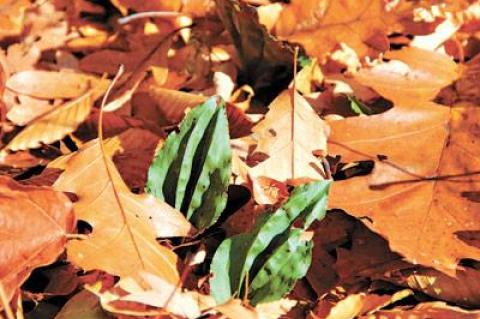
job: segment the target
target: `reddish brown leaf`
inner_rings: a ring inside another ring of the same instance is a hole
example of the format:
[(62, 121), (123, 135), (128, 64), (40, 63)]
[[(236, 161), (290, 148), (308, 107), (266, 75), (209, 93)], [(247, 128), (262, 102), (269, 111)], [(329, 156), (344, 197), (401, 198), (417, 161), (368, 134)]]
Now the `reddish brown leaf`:
[(11, 298), (16, 289), (25, 281), (34, 268), (52, 263), (64, 249), (66, 242), (66, 235), (75, 229), (75, 218), (73, 214), (72, 205), (66, 196), (61, 193), (43, 187), (27, 186), (19, 184), (7, 177), (0, 177), (0, 282), (8, 298)]

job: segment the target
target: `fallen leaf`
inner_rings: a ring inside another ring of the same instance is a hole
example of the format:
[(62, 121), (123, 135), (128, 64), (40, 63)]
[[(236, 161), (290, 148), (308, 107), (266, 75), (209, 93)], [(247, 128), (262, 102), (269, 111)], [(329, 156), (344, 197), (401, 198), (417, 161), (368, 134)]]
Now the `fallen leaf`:
[(395, 30), (396, 23), (400, 13), (398, 7), (387, 11), (385, 1), (381, 0), (362, 1), (350, 0), (339, 1), (333, 0), (294, 0), (283, 9), (275, 26), (275, 32), (280, 38), (303, 45), (309, 55), (315, 56), (321, 60), (339, 44), (343, 42), (356, 51), (359, 56), (371, 55), (388, 50), (388, 42), (386, 35)]
[(456, 80), (459, 74), (457, 65), (451, 58), (445, 55), (412, 47), (408, 47), (398, 51), (391, 51), (386, 53), (385, 57), (391, 59), (389, 62), (376, 65), (371, 68), (362, 69), (354, 75), (355, 80), (364, 85), (372, 87), (376, 91), (385, 98), (390, 100), (396, 104), (413, 105), (420, 102), (433, 100), (443, 87), (446, 87)]
[(27, 0), (2, 0), (0, 3), (0, 38), (2, 39), (9, 36), (15, 36), (19, 35), (22, 31), (24, 26), (24, 22), (25, 10), (32, 4)]
[(476, 319), (480, 317), (480, 312), (472, 310), (473, 311), (464, 310), (458, 307), (450, 306), (443, 302), (425, 302), (427, 303), (422, 303), (413, 308), (407, 307), (398, 307), (391, 310), (386, 310), (377, 312), (374, 314), (360, 317), (360, 319), (419, 319), (424, 318), (447, 319), (455, 318), (456, 319)]
[(332, 132), (329, 147), (331, 155), (341, 155), (343, 162), (366, 160), (373, 161), (375, 165), (372, 175), (352, 178), (334, 183), (329, 207), (338, 207), (357, 217), (363, 217), (364, 224), (387, 239), (392, 250), (406, 257), (409, 261), (431, 267), (453, 275), (460, 259), (465, 258), (480, 259), (480, 250), (463, 238), (470, 232), (477, 232), (480, 226), (474, 216), (479, 204), (475, 197), (478, 192), (479, 186), (476, 176), (479, 170), (479, 163), (476, 156), (479, 150), (475, 143), (479, 133), (476, 121), (480, 115), (476, 106), (460, 105), (451, 109), (432, 104), (426, 104), (413, 107), (397, 106), (384, 113), (367, 117), (357, 117), (331, 122)]
[[(200, 95), (179, 91), (164, 88), (154, 85), (150, 85), (146, 91), (137, 92), (133, 97), (132, 104), (132, 111), (135, 117), (145, 120), (153, 120), (161, 126), (165, 126), (178, 124), (184, 117), (188, 110), (205, 102), (208, 97)], [(230, 103), (227, 103), (226, 108), (229, 125), (229, 131), (232, 138), (240, 137), (249, 134), (253, 124), (251, 120), (247, 117), (243, 111)]]
[[(68, 258), (76, 264), (86, 270), (99, 269), (121, 277), (131, 276), (142, 282), (139, 273), (143, 271), (147, 271), (157, 275), (174, 284), (178, 283), (179, 277), (176, 266), (178, 257), (169, 249), (157, 243), (154, 237), (161, 236), (179, 236), (186, 235), (190, 230), (190, 226), (181, 213), (177, 212), (166, 204), (148, 195), (138, 195), (131, 193), (121, 178), (108, 153), (104, 153), (98, 141), (95, 141), (71, 156), (65, 163), (65, 171), (54, 184), (55, 189), (77, 193), (79, 199), (74, 205), (78, 218), (87, 222), (92, 226), (93, 230), (87, 239), (71, 241), (67, 246)], [(155, 232), (151, 218), (162, 220)], [(110, 151), (115, 147), (109, 146)]]
[(33, 97), (45, 99), (66, 98), (77, 98), (84, 94), (90, 89), (94, 87), (101, 91), (108, 86), (109, 81), (101, 79), (95, 76), (80, 73), (66, 72), (54, 72), (34, 70), (20, 72), (15, 74), (8, 79), (6, 84), (7, 88), (21, 94), (29, 95)]
[(42, 114), (31, 121), (27, 123), (27, 127), (18, 134), (9, 142), (5, 148), (13, 151), (30, 149), (39, 147), (43, 144), (47, 144), (52, 143), (61, 139), (68, 134), (72, 132), (86, 119), (90, 112), (94, 102), (95, 90), (89, 90), (88, 92), (76, 99), (63, 105), (61, 105), (47, 112)]
[(321, 161), (314, 156), (313, 151), (326, 152), (326, 142), (329, 132), (329, 127), (313, 110), (306, 100), (297, 93), (290, 90), (286, 90), (272, 102), (264, 119), (253, 128), (252, 137), (257, 144), (255, 151), (269, 156), (269, 158), (250, 169), (250, 175), (254, 177), (265, 176), (280, 181), (307, 179), (318, 180), (326, 179)]
[(86, 290), (82, 290), (71, 298), (69, 300), (55, 317), (54, 319), (73, 319), (77, 318), (88, 319), (106, 319), (110, 317), (103, 311), (101, 307), (98, 299), (95, 295), (90, 292)]
[(247, 83), (251, 84), (257, 94), (262, 90), (267, 90), (270, 86), (270, 93), (277, 93), (279, 89), (272, 91), (271, 85), (274, 80), (278, 88), (282, 83), (287, 84), (291, 80), (293, 68), (293, 51), (289, 45), (277, 40), (268, 33), (264, 26), (260, 24), (257, 13), (254, 8), (241, 1), (235, 0), (228, 0), (224, 1), (216, 0), (218, 14), (226, 29), (229, 33), (237, 50), (242, 66), (242, 71)]
[(3, 175), (0, 179), (0, 223), (2, 231), (0, 237), (0, 283), (9, 301), (15, 292), (28, 277), (33, 269), (54, 262), (63, 251), (66, 243), (66, 235), (75, 229), (75, 219), (71, 204), (67, 197), (61, 193), (43, 187), (27, 186), (22, 185)]
[(455, 273), (455, 277), (451, 277), (431, 268), (411, 269), (400, 270), (392, 272), (390, 277), (384, 278), (393, 283), (411, 288), (422, 292), (434, 298), (469, 307), (477, 307), (480, 303), (480, 272), (476, 269), (464, 267), (464, 269), (459, 270)]

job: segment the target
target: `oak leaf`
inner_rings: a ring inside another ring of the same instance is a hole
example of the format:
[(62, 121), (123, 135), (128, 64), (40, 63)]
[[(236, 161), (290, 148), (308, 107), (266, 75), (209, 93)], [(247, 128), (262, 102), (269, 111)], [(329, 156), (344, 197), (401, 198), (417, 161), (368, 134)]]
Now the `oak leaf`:
[(22, 185), (7, 177), (1, 176), (0, 183), (0, 284), (9, 300), (15, 291), (27, 278), (34, 268), (52, 263), (62, 252), (66, 243), (66, 235), (75, 228), (75, 220), (71, 203), (67, 197), (61, 193), (43, 187), (27, 186)]
[[(74, 206), (79, 219), (86, 221), (92, 226), (93, 230), (87, 239), (71, 241), (67, 247), (68, 258), (73, 262), (86, 270), (99, 269), (121, 277), (129, 276), (140, 280), (139, 271), (147, 271), (157, 275), (172, 283), (176, 284), (180, 278), (176, 268), (177, 256), (169, 249), (157, 243), (155, 237), (159, 236), (186, 235), (190, 230), (189, 223), (185, 221), (183, 215), (149, 195), (138, 195), (131, 193), (113, 164), (110, 155), (117, 147), (114, 140), (111, 145), (101, 146), (97, 140), (91, 143), (76, 153), (63, 163), (65, 171), (54, 184), (55, 189), (77, 193), (79, 199)], [(151, 218), (157, 220), (157, 232), (155, 232)]]
[(355, 217), (363, 217), (362, 221), (371, 229), (387, 239), (392, 250), (403, 255), (407, 260), (453, 274), (459, 260), (465, 258), (480, 259), (480, 249), (469, 242), (468, 238), (475, 235), (480, 227), (480, 223), (475, 216), (480, 204), (478, 198), (480, 183), (477, 176), (480, 169), (478, 157), (480, 150), (476, 142), (480, 133), (477, 123), (480, 115), (479, 108), (465, 105), (449, 109), (432, 103), (412, 107), (398, 106), (379, 115), (352, 118), (331, 122), (332, 132), (329, 147), (331, 155), (341, 155), (343, 163), (365, 160), (374, 161), (375, 167), (371, 176), (361, 176), (334, 183), (329, 206), (342, 208)]

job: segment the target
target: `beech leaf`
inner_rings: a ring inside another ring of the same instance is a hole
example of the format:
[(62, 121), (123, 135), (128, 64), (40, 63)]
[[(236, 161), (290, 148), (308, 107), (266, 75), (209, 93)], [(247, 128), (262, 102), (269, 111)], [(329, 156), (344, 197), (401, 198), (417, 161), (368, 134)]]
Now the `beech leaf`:
[(71, 203), (67, 197), (61, 193), (44, 187), (28, 186), (22, 185), (5, 176), (0, 176), (0, 284), (8, 300), (28, 277), (34, 268), (50, 264), (63, 252), (66, 241), (66, 235), (75, 229), (75, 219)]
[(94, 90), (90, 90), (82, 96), (63, 105), (57, 107), (37, 117), (28, 123), (26, 128), (18, 134), (7, 144), (6, 148), (13, 151), (30, 149), (39, 147), (43, 144), (49, 144), (58, 141), (68, 134), (72, 132), (88, 117), (94, 102)]

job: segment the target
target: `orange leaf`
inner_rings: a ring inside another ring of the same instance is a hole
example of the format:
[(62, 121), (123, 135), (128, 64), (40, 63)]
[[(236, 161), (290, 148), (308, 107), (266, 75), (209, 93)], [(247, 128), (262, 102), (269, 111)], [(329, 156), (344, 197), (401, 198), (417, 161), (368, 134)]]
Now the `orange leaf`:
[[(178, 261), (176, 255), (169, 249), (157, 243), (154, 237), (169, 235), (179, 236), (186, 235), (190, 230), (190, 226), (181, 213), (176, 211), (164, 203), (147, 194), (139, 195), (131, 193), (116, 169), (110, 157), (114, 150), (118, 148), (118, 140), (110, 140), (105, 143), (111, 143), (102, 147), (109, 153), (103, 153), (98, 140), (91, 142), (64, 162), (65, 171), (53, 186), (57, 189), (76, 193), (79, 199), (74, 206), (79, 218), (89, 223), (94, 231), (84, 240), (72, 241), (67, 245), (68, 258), (73, 262), (86, 270), (99, 269), (121, 277), (133, 277), (141, 282), (140, 272), (145, 271), (155, 274), (174, 284), (178, 283), (179, 277), (176, 266)], [(156, 232), (152, 223), (151, 218), (158, 225)]]
[(344, 209), (356, 217), (369, 217), (362, 220), (367, 226), (387, 239), (392, 250), (405, 256), (409, 261), (438, 269), (453, 275), (458, 261), (463, 258), (480, 259), (480, 249), (468, 242), (468, 233), (480, 230), (480, 222), (476, 216), (480, 204), (477, 198), (480, 188), (477, 175), (480, 170), (480, 149), (476, 142), (480, 133), (477, 124), (480, 118), (480, 111), (477, 107), (461, 106), (450, 109), (432, 103), (412, 107), (398, 106), (382, 114), (366, 117), (357, 117), (331, 122), (332, 132), (329, 147), (331, 155), (341, 155), (343, 162), (366, 160), (374, 161), (375, 167), (371, 176), (357, 177), (334, 183), (329, 198), (330, 206)]
[(59, 192), (53, 191), (43, 187), (28, 186), (20, 185), (8, 177), (0, 176), (0, 185), (0, 283), (6, 293), (8, 300), (12, 297), (15, 291), (28, 277), (33, 269), (37, 267), (47, 265), (55, 261), (64, 249), (66, 241), (66, 234), (72, 231), (76, 225), (71, 203), (66, 196)]
[(76, 99), (63, 105), (61, 105), (39, 116), (26, 125), (28, 126), (13, 138), (5, 148), (13, 151), (30, 149), (39, 147), (43, 144), (49, 144), (59, 140), (76, 129), (88, 116), (93, 105), (95, 91), (90, 89), (87, 93)]
[(372, 68), (360, 70), (355, 76), (355, 79), (362, 84), (371, 87), (384, 97), (396, 103), (405, 105), (425, 101), (429, 101), (433, 100), (442, 88), (454, 82), (459, 75), (457, 65), (451, 58), (445, 55), (411, 47), (396, 51), (387, 52), (385, 57), (392, 60), (387, 63), (378, 64)]
[(281, 13), (275, 27), (277, 35), (290, 41), (302, 44), (310, 55), (317, 57), (321, 60), (339, 44), (344, 43), (355, 50), (359, 56), (363, 56), (388, 50), (388, 42), (386, 35), (394, 28), (398, 13), (396, 9), (387, 11), (385, 0), (360, 1), (356, 0), (293, 0)]

